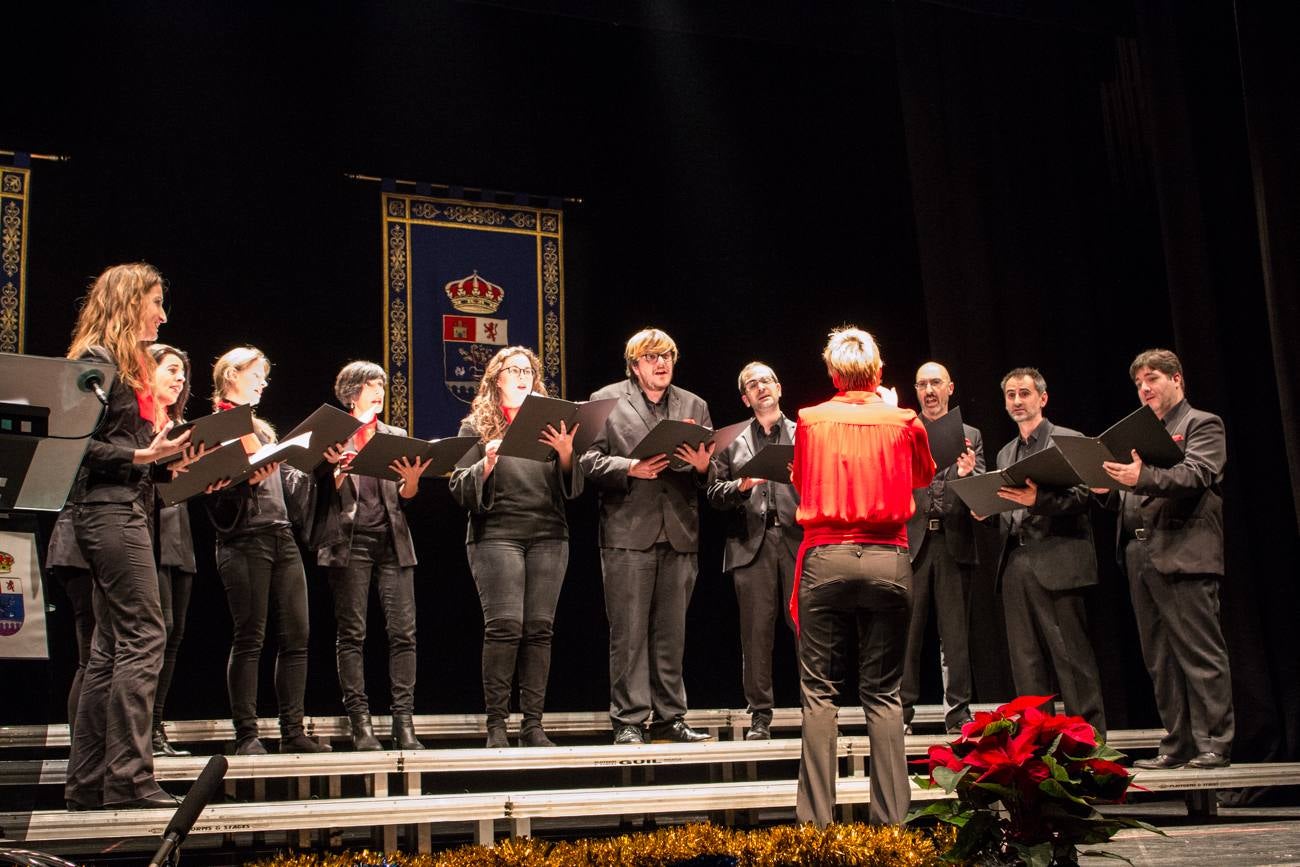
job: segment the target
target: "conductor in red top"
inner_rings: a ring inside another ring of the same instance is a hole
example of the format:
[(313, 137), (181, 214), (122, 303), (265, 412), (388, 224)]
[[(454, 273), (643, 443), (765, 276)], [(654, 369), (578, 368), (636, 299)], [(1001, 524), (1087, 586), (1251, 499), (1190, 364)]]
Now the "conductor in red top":
[(837, 771), (835, 684), (831, 670), (838, 646), (855, 622), (858, 637), (859, 691), (870, 738), (870, 821), (875, 824), (902, 822), (910, 802), (899, 691), (910, 611), (910, 567), (905, 523), (913, 512), (912, 489), (928, 487), (935, 470), (925, 430), (914, 411), (898, 408), (893, 393), (880, 387), (883, 363), (874, 338), (862, 329), (847, 325), (832, 332), (822, 355), (837, 393), (829, 401), (799, 411), (791, 478), (801, 500), (795, 517), (805, 530), (790, 609), (800, 629), (798, 645), (802, 712), (802, 749), (796, 810), (797, 821), (826, 826), (832, 819)]

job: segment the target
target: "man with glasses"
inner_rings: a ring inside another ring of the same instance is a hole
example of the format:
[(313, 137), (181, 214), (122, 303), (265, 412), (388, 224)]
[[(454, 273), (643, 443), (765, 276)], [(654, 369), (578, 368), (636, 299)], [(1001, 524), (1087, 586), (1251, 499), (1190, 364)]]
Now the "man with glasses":
[[(944, 694), (945, 730), (952, 735), (970, 718), (971, 674), (969, 658), (967, 598), (974, 569), (979, 565), (970, 511), (947, 485), (949, 480), (985, 471), (982, 435), (977, 428), (962, 424), (966, 449), (953, 465), (938, 469), (929, 486), (913, 491), (916, 510), (907, 524), (909, 552), (912, 563), (912, 608), (901, 688), (904, 723), (910, 726), (920, 694), (920, 665), (930, 607), (934, 607), (940, 643), (940, 660)], [(955, 387), (945, 366), (931, 360), (917, 370), (915, 386), (923, 423), (927, 426), (946, 416)]]
[(729, 446), (715, 458), (717, 477), (708, 487), (708, 500), (715, 508), (728, 512), (723, 571), (732, 573), (739, 606), (742, 656), (742, 683), (752, 720), (746, 740), (768, 740), (773, 706), (772, 659), (776, 622), (783, 616), (792, 631), (794, 626), (789, 614), (796, 555), (804, 533), (795, 520), (798, 497), (791, 483), (736, 476), (736, 472), (768, 445), (793, 445), (795, 423), (784, 416), (780, 407), (781, 385), (772, 368), (755, 360), (744, 367), (737, 378), (743, 404), (754, 412), (753, 423)]
[(641, 460), (628, 457), (641, 440), (663, 419), (677, 419), (712, 426), (706, 401), (671, 383), (678, 354), (675, 342), (665, 332), (650, 327), (632, 336), (624, 347), (627, 378), (592, 393), (591, 400), (615, 398), (619, 401), (602, 430), (580, 461), (585, 476), (597, 486), (600, 505), (600, 546), (607, 615), (610, 626), (610, 711), (617, 744), (644, 743), (651, 712), (655, 718), (648, 735), (659, 742), (693, 742), (712, 738), (690, 728), (683, 719), (688, 706), (682, 671), (686, 612), (696, 579), (699, 536), (698, 496), (712, 478), (711, 443), (696, 448), (680, 445), (674, 453), (676, 468), (665, 453)]

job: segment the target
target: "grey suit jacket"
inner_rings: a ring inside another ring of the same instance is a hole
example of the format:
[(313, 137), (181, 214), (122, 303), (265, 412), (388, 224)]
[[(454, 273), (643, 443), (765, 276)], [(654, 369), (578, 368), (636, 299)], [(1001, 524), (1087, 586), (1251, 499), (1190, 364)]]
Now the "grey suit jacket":
[[(757, 488), (742, 493), (738, 490), (742, 480), (735, 472), (757, 454), (752, 425), (720, 454), (715, 454), (716, 477), (708, 484), (707, 497), (713, 508), (729, 512), (723, 556), (723, 571), (728, 572), (747, 565), (754, 560), (763, 541), (766, 527), (766, 517), (763, 498), (751, 496)], [(794, 521), (799, 498), (792, 484), (771, 483), (773, 498), (785, 541), (792, 555), (796, 555), (803, 536), (803, 529)], [(783, 418), (781, 442), (793, 443), (796, 423), (788, 418)]]
[[(1026, 555), (1040, 583), (1047, 589), (1057, 591), (1098, 584), (1097, 564), (1089, 514), (1091, 493), (1084, 485), (1067, 489), (1039, 488), (1036, 504), (1029, 509), (1021, 527)], [(1012, 513), (1006, 512), (998, 516), (1002, 545), (997, 574), (1000, 581), (1012, 543), (1010, 536)], [(1079, 436), (1078, 431), (1054, 425), (1044, 417), (1037, 433), (1044, 438), (1041, 448), (1050, 447), (1053, 433)], [(997, 467), (1002, 470), (1014, 462), (1017, 439), (1013, 439), (998, 452)]]
[[(634, 461), (627, 456), (656, 423), (640, 388), (631, 378), (608, 385), (591, 394), (591, 400), (619, 398), (600, 434), (580, 459), (580, 465), (588, 480), (597, 487), (600, 506), (599, 546), (643, 551), (656, 543), (661, 527), (674, 550), (683, 553), (697, 553), (699, 533), (699, 493), (714, 476), (712, 461), (706, 476), (691, 469), (666, 470), (655, 479), (629, 478), (628, 471)], [(697, 395), (673, 385), (666, 392), (669, 419), (692, 419), (700, 425), (713, 426), (706, 402)]]
[[(972, 566), (978, 565), (978, 556), (970, 510), (949, 485), (945, 485), (940, 506), (943, 533), (930, 534), (927, 529), (931, 506), (931, 487), (914, 489), (913, 493), (916, 509), (906, 525), (910, 555), (914, 562), (926, 541), (934, 541), (931, 535), (941, 540), (957, 564)], [(986, 466), (981, 432), (975, 427), (963, 423), (963, 432), (968, 445), (976, 455), (975, 474), (984, 473)], [(958, 478), (956, 464), (937, 471), (936, 476), (945, 480)]]
[[(346, 478), (341, 486), (334, 486), (331, 466), (325, 463), (315, 479), (315, 506), (309, 547), (317, 551), (317, 565), (329, 567), (348, 566), (357, 505), (355, 486), (351, 478)], [(390, 480), (381, 480), (379, 486), (380, 496), (389, 522), (395, 550), (401, 567), (417, 565), (412, 538), (400, 497), (398, 482)], [(380, 433), (407, 436), (407, 431), (378, 422), (376, 430)]]
[[(1144, 464), (1133, 492), (1120, 491), (1120, 501), (1131, 522), (1151, 532), (1148, 541), (1131, 543), (1147, 545), (1154, 567), (1164, 574), (1224, 574), (1222, 501), (1221, 486), (1227, 455), (1225, 428), (1219, 416), (1193, 408), (1184, 400), (1170, 411), (1164, 420), (1168, 431), (1185, 453), (1183, 461), (1167, 470)], [(1118, 522), (1117, 556), (1123, 567), (1124, 518)]]

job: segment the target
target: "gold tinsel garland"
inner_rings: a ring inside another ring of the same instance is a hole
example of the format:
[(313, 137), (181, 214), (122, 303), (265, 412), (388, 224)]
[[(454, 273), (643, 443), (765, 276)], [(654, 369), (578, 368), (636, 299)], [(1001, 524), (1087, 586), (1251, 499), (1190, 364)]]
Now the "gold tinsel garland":
[(437, 854), (384, 854), (368, 850), (333, 853), (296, 853), (251, 863), (248, 867), (471, 867), (656, 867), (703, 856), (735, 857), (738, 867), (777, 867), (781, 865), (842, 865), (846, 867), (939, 867), (940, 855), (954, 842), (951, 828), (928, 833), (896, 826), (871, 826), (860, 824), (832, 825), (823, 830), (810, 825), (739, 831), (706, 824), (695, 824), (615, 837), (553, 842), (531, 838), (510, 838), (491, 848), (472, 845)]

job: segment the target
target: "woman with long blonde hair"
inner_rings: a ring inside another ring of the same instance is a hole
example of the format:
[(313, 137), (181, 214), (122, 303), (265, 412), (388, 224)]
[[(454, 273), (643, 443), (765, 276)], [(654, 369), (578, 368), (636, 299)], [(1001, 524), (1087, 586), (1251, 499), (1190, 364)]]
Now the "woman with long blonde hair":
[[(306, 736), (303, 726), (309, 624), (305, 572), (294, 535), (293, 490), (309, 485), (304, 473), (277, 462), (255, 472), (246, 482), (230, 486), (207, 497), (207, 506), (217, 537), (216, 561), (234, 625), (228, 668), (228, 687), (238, 755), (259, 755), (268, 752), (258, 736), (257, 686), (260, 657), (272, 602), (275, 608), (278, 642), (275, 672), (275, 685), (281, 734), (280, 752), (323, 752), (331, 748)], [(213, 369), (213, 407), (217, 412), (243, 405), (257, 406), (269, 381), (270, 362), (260, 350), (246, 345), (228, 351), (217, 360)], [(254, 415), (255, 433), (244, 446), (250, 453), (276, 439), (273, 427)]]
[(166, 639), (153, 546), (154, 480), (168, 477), (157, 462), (185, 448), (189, 434), (168, 441), (170, 427), (152, 393), (154, 362), (146, 349), (167, 319), (162, 276), (145, 262), (110, 266), (93, 281), (80, 309), (67, 357), (116, 365), (103, 420), (91, 439), (69, 498), (77, 544), (90, 569), (100, 604), (77, 709), (65, 791), (68, 809), (175, 807), (176, 800), (162, 790), (154, 779), (151, 734), (152, 711)]
[(500, 349), (487, 364), (468, 416), (463, 420), (459, 435), (480, 438), (476, 463), (453, 472), (449, 491), (469, 513), (467, 548), (471, 570), (478, 589), (484, 620), (482, 676), (487, 719), (487, 747), (508, 747), (506, 727), (513, 684), (517, 673), (522, 721), (520, 746), (553, 746), (541, 723), (549, 672), (554, 616), (568, 560), (568, 530), (564, 501), (581, 493), (582, 477), (573, 454), (574, 430), (546, 428), (538, 438), (555, 451), (547, 462), (497, 455), (501, 440), (528, 394), (546, 395), (540, 359), (527, 347), (513, 346)]

